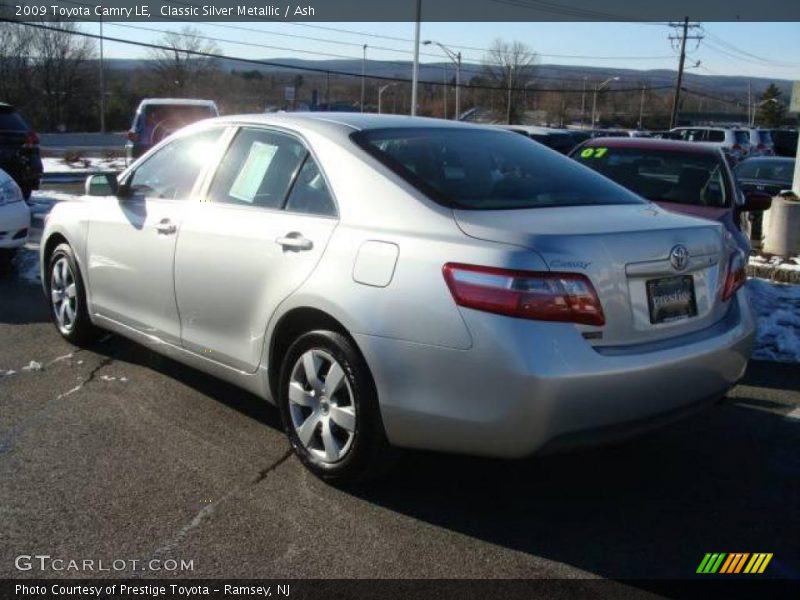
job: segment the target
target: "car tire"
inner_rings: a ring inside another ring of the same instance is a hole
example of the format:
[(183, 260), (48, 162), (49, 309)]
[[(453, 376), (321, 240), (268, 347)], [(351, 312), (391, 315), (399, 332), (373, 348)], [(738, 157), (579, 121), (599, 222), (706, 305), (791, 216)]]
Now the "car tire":
[(68, 341), (79, 346), (87, 345), (96, 340), (100, 330), (92, 324), (88, 311), (85, 289), (75, 256), (69, 244), (63, 243), (56, 247), (49, 259), (45, 282), (51, 317), (60, 334)]
[(334, 485), (353, 485), (382, 476), (392, 466), (394, 454), (387, 441), (380, 413), (378, 399), (374, 382), (364, 359), (351, 340), (337, 332), (318, 330), (301, 335), (289, 348), (283, 361), (279, 379), (278, 403), (286, 432), (295, 454), (310, 471), (323, 480)]

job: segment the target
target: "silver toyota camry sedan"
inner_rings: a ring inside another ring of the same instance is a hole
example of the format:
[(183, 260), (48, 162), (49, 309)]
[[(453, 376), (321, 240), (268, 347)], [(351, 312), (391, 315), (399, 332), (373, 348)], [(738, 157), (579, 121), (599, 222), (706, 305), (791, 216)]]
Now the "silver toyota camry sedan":
[(745, 258), (720, 224), (667, 212), (585, 167), (518, 134), (475, 125), (409, 117), (320, 113), (237, 116), (202, 121), (163, 141), (117, 177), (96, 175), (89, 178), (81, 201), (57, 204), (48, 218), (41, 243), (42, 281), (57, 331), (74, 344), (89, 344), (100, 329), (116, 332), (182, 362), (245, 388), (278, 405), (291, 443), (300, 460), (317, 475), (331, 482), (351, 482), (381, 471), (393, 448), (417, 448), (500, 457), (517, 457), (629, 435), (676, 418), (724, 395), (743, 374), (752, 346), (754, 322), (743, 285)]

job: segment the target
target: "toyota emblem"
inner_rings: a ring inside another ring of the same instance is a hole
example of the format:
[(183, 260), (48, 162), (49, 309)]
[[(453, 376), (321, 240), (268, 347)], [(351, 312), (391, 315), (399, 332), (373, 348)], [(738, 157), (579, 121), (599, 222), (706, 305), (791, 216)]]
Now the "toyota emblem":
[(682, 245), (675, 245), (670, 252), (669, 258), (671, 264), (675, 270), (680, 271), (684, 270), (688, 265), (690, 255), (688, 249)]

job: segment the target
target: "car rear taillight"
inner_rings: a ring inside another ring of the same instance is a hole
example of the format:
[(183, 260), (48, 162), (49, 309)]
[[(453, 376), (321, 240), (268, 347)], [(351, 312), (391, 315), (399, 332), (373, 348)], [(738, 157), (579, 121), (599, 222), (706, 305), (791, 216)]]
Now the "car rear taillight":
[(40, 141), (38, 134), (34, 131), (29, 131), (27, 134), (25, 144), (26, 147), (34, 147), (39, 145)]
[(742, 150), (742, 146), (739, 144), (735, 144), (732, 146), (732, 150), (736, 151), (740, 151)]
[(756, 146), (757, 150), (762, 150), (766, 149), (766, 145), (761, 143)]
[(589, 279), (583, 274), (511, 270), (454, 263), (447, 263), (443, 268), (444, 277), (454, 299), (458, 305), (473, 309), (525, 319), (567, 322), (601, 326), (605, 324), (604, 314), (597, 294)]
[(127, 139), (132, 142), (134, 142), (138, 141), (138, 135), (135, 131), (131, 130), (130, 129), (127, 133)]
[(746, 280), (746, 274), (745, 269), (747, 260), (745, 255), (742, 251), (738, 250), (731, 255), (728, 265), (722, 297), (722, 301), (727, 301), (732, 298), (737, 291), (742, 287)]

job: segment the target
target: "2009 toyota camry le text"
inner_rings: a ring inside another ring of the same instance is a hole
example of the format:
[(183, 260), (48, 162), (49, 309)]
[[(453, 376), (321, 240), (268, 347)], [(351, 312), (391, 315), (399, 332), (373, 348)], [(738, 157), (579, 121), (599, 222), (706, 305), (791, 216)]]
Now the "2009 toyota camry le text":
[(241, 386), (278, 405), (294, 452), (313, 473), (333, 483), (351, 482), (382, 471), (392, 448), (416, 448), (501, 457), (518, 457), (625, 436), (674, 419), (724, 395), (743, 375), (754, 338), (754, 322), (743, 285), (745, 257), (721, 224), (665, 211), (595, 172), (516, 133), (476, 125), (396, 116), (317, 113), (225, 117), (201, 121), (164, 140), (118, 176), (91, 175), (81, 201), (57, 204), (46, 223), (41, 244), (42, 281), (56, 327), (71, 343), (88, 344), (101, 328), (127, 336), (177, 360)]

